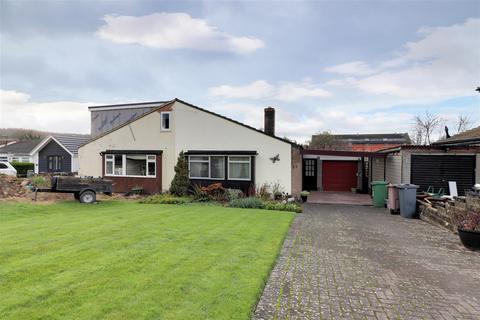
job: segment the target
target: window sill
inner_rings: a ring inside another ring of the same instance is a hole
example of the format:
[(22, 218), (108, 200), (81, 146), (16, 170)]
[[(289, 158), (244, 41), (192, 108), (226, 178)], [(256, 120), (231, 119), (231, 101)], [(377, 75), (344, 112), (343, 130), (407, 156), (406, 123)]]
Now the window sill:
[(145, 176), (129, 175), (116, 175), (106, 174), (103, 176), (108, 177), (118, 177), (123, 178), (121, 177), (126, 178), (156, 178), (156, 174), (155, 176)]

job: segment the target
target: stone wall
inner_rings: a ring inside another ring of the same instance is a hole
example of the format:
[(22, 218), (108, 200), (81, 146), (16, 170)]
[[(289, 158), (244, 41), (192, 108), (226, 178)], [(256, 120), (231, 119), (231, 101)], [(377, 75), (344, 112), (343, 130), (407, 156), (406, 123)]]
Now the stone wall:
[(430, 223), (444, 228), (448, 230), (456, 233), (457, 231), (455, 223), (455, 217), (457, 212), (462, 212), (466, 210), (480, 210), (480, 196), (476, 195), (468, 195), (463, 199), (458, 199), (453, 202), (447, 203), (443, 206), (437, 206), (433, 207), (432, 205), (425, 202), (419, 201), (419, 215), (421, 219)]

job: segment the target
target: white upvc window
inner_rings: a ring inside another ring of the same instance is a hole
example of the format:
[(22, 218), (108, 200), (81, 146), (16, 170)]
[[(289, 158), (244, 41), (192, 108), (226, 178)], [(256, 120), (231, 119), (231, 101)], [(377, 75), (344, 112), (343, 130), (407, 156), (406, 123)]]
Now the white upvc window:
[(201, 179), (224, 180), (225, 178), (225, 156), (189, 156), (189, 177), (192, 179)]
[(251, 157), (247, 156), (228, 156), (228, 180), (251, 180)]
[(161, 131), (170, 131), (171, 129), (171, 112), (162, 112), (160, 113), (161, 119)]
[(142, 177), (156, 177), (156, 155), (134, 154), (105, 154), (105, 175), (110, 176)]

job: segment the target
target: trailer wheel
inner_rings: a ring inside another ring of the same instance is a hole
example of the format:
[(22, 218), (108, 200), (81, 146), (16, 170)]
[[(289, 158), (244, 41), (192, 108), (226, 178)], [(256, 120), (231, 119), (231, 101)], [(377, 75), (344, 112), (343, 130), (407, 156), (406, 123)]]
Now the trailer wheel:
[(78, 200), (80, 199), (80, 194), (77, 192), (76, 192), (73, 194), (75, 199)]
[(95, 192), (90, 190), (86, 190), (81, 193), (79, 199), (81, 203), (83, 203), (90, 204), (95, 202), (96, 200), (96, 194)]

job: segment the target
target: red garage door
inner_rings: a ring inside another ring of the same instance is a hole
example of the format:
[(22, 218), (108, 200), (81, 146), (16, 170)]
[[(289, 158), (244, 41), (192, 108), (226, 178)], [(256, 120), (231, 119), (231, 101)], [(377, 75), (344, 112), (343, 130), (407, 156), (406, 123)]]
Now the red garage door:
[(357, 188), (357, 180), (358, 162), (354, 161), (323, 161), (322, 168), (322, 182), (324, 191), (349, 191), (353, 188)]

